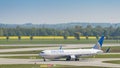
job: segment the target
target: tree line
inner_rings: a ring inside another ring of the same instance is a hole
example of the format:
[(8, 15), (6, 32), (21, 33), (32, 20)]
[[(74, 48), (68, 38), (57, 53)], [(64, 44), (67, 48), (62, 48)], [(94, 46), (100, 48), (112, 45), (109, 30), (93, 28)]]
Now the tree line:
[(113, 37), (117, 37), (117, 39), (119, 35), (120, 37), (120, 27), (111, 27), (113, 26), (107, 27), (103, 27), (99, 26), (93, 27), (91, 25), (87, 25), (87, 27), (77, 26), (76, 26), (72, 28), (68, 28), (60, 30), (62, 29), (45, 28), (23, 28), (18, 26), (15, 28), (0, 28), (0, 36), (65, 36), (63, 37), (67, 38), (67, 36), (82, 36), (80, 35), (85, 36), (100, 36), (104, 34), (105, 36), (110, 38), (111, 36)]

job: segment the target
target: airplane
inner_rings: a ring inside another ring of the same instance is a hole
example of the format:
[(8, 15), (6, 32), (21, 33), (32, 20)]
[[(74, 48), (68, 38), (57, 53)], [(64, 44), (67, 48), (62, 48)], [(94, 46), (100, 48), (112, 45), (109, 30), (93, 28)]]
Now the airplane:
[(101, 50), (104, 39), (104, 35), (102, 36), (101, 37), (94, 46), (90, 49), (75, 49), (63, 50), (61, 45), (60, 48), (61, 49), (55, 50), (45, 50), (41, 51), (39, 55), (42, 56), (43, 60), (46, 61), (46, 59), (53, 59), (66, 58), (66, 61), (72, 61), (70, 60), (79, 61), (79, 57), (84, 56), (93, 56), (94, 55), (103, 53), (103, 50)]

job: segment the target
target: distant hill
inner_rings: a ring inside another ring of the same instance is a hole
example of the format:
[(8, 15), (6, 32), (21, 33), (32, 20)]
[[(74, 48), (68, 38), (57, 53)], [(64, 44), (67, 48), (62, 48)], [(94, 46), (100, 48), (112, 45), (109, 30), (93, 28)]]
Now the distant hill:
[(93, 27), (99, 26), (103, 27), (107, 27), (111, 26), (116, 27), (120, 26), (120, 23), (110, 24), (112, 23), (90, 23), (82, 22), (84, 23), (80, 22), (70, 22), (72, 23), (68, 23), (56, 24), (34, 24), (30, 23), (22, 24), (4, 24), (0, 23), (0, 28), (16, 28), (17, 26), (27, 28), (34, 28), (32, 27), (37, 28), (50, 28), (59, 29), (72, 28), (76, 26), (80, 26), (85, 27), (88, 25), (91, 25)]

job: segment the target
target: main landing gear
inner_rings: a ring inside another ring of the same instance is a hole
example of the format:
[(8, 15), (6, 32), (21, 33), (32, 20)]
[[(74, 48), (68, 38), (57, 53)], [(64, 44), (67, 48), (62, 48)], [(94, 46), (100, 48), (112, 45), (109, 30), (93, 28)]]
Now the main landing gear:
[(79, 59), (77, 58), (75, 58), (75, 61), (79, 61)]
[(77, 58), (71, 58), (69, 55), (66, 59), (66, 61), (72, 61), (70, 60), (79, 61), (79, 58), (75, 57)]

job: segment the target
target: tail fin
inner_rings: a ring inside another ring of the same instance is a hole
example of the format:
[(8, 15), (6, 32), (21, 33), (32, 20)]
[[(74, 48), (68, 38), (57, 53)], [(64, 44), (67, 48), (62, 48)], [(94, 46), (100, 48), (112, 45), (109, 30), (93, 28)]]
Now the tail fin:
[(93, 49), (101, 49), (102, 47), (103, 42), (104, 40), (104, 36), (101, 36), (101, 37), (98, 41), (94, 46)]

